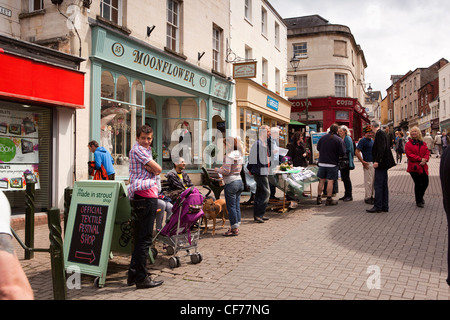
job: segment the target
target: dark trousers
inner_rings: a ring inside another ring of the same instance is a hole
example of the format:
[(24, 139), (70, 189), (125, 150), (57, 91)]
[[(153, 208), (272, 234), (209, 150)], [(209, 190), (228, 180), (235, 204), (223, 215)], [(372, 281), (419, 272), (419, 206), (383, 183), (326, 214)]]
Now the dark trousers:
[(413, 180), (415, 185), (414, 187), (416, 204), (423, 203), (424, 203), (424, 195), (427, 188), (429, 184), (429, 178), (427, 174), (425, 173), (410, 172), (410, 174)]
[(253, 176), (256, 183), (256, 190), (254, 204), (254, 217), (263, 217), (265, 213), (268, 203), (270, 195), (270, 189), (269, 185), (268, 176), (263, 176), (255, 174)]
[(341, 178), (344, 184), (345, 192), (344, 196), (347, 197), (352, 197), (352, 184), (350, 178), (350, 171), (349, 169), (347, 170), (340, 170), (341, 172)]
[(374, 206), (379, 209), (387, 211), (389, 210), (389, 200), (388, 177), (388, 170), (376, 168), (375, 170), (374, 185), (375, 195)]
[(145, 198), (135, 195), (135, 198), (133, 202), (134, 210), (138, 219), (138, 230), (134, 230), (137, 232), (137, 237), (129, 268), (129, 276), (135, 275), (136, 281), (138, 283), (143, 282), (147, 274), (147, 270), (146, 265), (150, 247), (152, 243), (153, 231), (157, 207), (157, 198)]

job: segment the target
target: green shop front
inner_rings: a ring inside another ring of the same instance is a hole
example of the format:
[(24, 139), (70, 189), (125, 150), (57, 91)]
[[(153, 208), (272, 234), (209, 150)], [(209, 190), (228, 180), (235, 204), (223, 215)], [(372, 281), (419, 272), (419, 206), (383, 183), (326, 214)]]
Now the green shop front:
[(200, 173), (205, 163), (204, 149), (214, 140), (216, 129), (223, 132), (230, 127), (230, 110), (232, 102), (232, 83), (216, 75), (189, 63), (178, 57), (156, 48), (144, 42), (102, 27), (92, 25), (91, 82), (91, 138), (110, 151), (115, 161), (116, 179), (128, 179), (129, 162), (128, 155), (136, 140), (136, 129), (143, 124), (149, 124), (154, 130), (153, 151), (154, 157), (166, 173), (173, 168), (172, 160), (182, 156), (185, 160), (187, 172)]

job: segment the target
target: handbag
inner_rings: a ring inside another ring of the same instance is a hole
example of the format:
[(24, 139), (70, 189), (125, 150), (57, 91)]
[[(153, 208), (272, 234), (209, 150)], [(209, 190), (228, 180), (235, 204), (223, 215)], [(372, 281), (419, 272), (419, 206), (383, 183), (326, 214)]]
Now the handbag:
[(339, 162), (339, 170), (349, 170), (350, 168), (350, 161), (347, 154), (343, 155), (345, 156), (340, 157)]

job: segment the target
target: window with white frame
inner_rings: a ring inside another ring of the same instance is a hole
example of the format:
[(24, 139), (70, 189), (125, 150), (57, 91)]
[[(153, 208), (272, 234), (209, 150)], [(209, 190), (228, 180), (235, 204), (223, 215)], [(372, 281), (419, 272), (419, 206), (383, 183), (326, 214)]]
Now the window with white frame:
[(252, 50), (252, 48), (251, 48), (246, 45), (245, 48), (245, 58), (247, 61), (253, 59)]
[(262, 82), (264, 86), (268, 86), (268, 61), (266, 59), (262, 58)]
[(296, 75), (295, 77), (295, 81), (297, 85), (297, 97), (300, 99), (306, 99), (308, 96), (308, 90), (307, 79), (307, 75)]
[(293, 53), (294, 57), (299, 58), (308, 56), (307, 55), (307, 43), (305, 42), (303, 43), (293, 44)]
[(346, 75), (344, 74), (335, 74), (335, 96), (338, 97), (346, 97)]
[(276, 21), (275, 24), (275, 35), (274, 37), (275, 45), (278, 49), (280, 46), (280, 27), (278, 23)]
[(215, 26), (213, 28), (213, 53), (212, 51), (213, 59), (212, 63), (213, 65), (213, 70), (220, 72), (221, 68), (220, 58), (221, 54), (221, 45), (222, 31), (219, 27)]
[(278, 93), (280, 93), (281, 88), (280, 81), (280, 70), (276, 68), (275, 69), (275, 91)]
[(110, 21), (118, 25), (122, 25), (122, 0), (101, 0), (100, 5), (100, 16), (105, 19)]
[(43, 0), (29, 0), (29, 12), (31, 12), (41, 10), (44, 8), (43, 5)]
[(414, 100), (414, 114), (417, 115), (418, 113), (418, 107), (417, 100)]
[(244, 6), (245, 18), (250, 21), (252, 20), (252, 0), (245, 0)]
[(167, 0), (167, 38), (166, 45), (168, 49), (178, 52), (179, 50), (179, 23), (180, 5), (178, 1), (172, 0)]
[(266, 36), (267, 36), (267, 12), (262, 6), (261, 11), (261, 33)]

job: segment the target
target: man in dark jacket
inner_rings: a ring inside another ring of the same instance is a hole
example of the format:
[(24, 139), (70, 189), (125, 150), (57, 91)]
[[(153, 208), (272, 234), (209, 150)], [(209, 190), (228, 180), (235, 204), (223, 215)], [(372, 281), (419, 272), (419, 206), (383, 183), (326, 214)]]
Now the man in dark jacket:
[[(446, 239), (450, 242), (450, 200), (450, 148), (446, 148), (442, 155), (441, 153), (440, 171), (441, 189), (442, 187), (443, 203), (444, 209), (446, 213), (448, 226), (448, 231), (449, 237)], [(450, 245), (448, 245), (448, 252), (447, 256), (448, 272), (447, 283), (450, 287)]]
[(167, 182), (170, 191), (176, 191), (180, 190), (183, 191), (193, 185), (188, 175), (184, 170), (186, 165), (183, 158), (179, 158), (178, 160), (173, 163), (174, 168), (165, 175)]
[(338, 166), (340, 157), (344, 156), (346, 150), (344, 142), (338, 135), (338, 125), (333, 123), (330, 127), (329, 133), (320, 138), (317, 145), (317, 149), (319, 153), (318, 165), (319, 167), (317, 175), (319, 179), (317, 205), (322, 203), (321, 195), (324, 187), (325, 181), (327, 181), (327, 196), (326, 205), (337, 205), (337, 201), (332, 199), (333, 187), (334, 181), (338, 179), (338, 172), (339, 168)]
[(373, 161), (373, 166), (375, 170), (374, 179), (374, 185), (375, 195), (374, 206), (370, 209), (365, 210), (370, 213), (387, 212), (389, 211), (389, 200), (388, 177), (388, 170), (396, 164), (390, 148), (390, 143), (388, 135), (382, 130), (380, 130), (380, 121), (372, 121), (372, 129), (376, 132), (372, 151)]
[(264, 216), (270, 196), (270, 190), (268, 178), (270, 171), (270, 156), (267, 144), (267, 140), (269, 127), (264, 125), (259, 128), (259, 139), (251, 146), (247, 168), (250, 174), (253, 176), (256, 183), (256, 190), (254, 204), (254, 221), (258, 223), (264, 223), (264, 220), (269, 220)]

